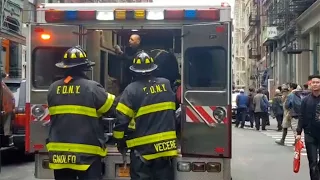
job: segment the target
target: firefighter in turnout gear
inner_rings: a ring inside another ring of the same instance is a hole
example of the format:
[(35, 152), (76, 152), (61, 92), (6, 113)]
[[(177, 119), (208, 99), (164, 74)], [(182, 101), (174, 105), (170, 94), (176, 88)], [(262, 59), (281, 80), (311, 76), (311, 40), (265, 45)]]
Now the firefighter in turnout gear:
[(65, 74), (64, 78), (56, 81), (50, 85), (47, 98), (51, 120), (51, 124), (46, 146), (49, 153), (49, 168), (54, 170), (54, 175), (56, 180), (73, 180), (77, 179), (84, 180), (98, 180), (102, 179), (102, 168), (101, 159), (107, 155), (106, 142), (103, 128), (100, 124), (99, 118), (103, 115), (109, 115), (113, 106), (115, 96), (105, 92), (105, 89), (97, 82), (89, 80), (85, 74), (85, 71), (89, 71), (94, 64), (94, 62), (89, 61), (85, 52), (78, 46), (66, 50), (62, 62), (56, 64), (57, 67), (65, 70)]
[[(169, 80), (162, 78), (156, 78), (150, 75), (157, 67), (153, 59), (146, 52), (141, 52), (134, 58), (132, 67), (130, 65), (130, 70), (134, 72), (136, 81), (133, 82), (126, 87), (116, 108), (117, 121), (113, 130), (113, 137), (118, 141), (118, 150), (121, 152), (126, 152), (126, 149), (130, 149), (130, 170), (131, 180), (150, 180), (154, 179), (165, 180), (173, 180), (173, 168), (171, 162), (173, 157), (177, 156), (177, 140), (175, 122), (175, 95), (171, 88)], [(128, 127), (129, 123), (134, 126), (130, 131)]]

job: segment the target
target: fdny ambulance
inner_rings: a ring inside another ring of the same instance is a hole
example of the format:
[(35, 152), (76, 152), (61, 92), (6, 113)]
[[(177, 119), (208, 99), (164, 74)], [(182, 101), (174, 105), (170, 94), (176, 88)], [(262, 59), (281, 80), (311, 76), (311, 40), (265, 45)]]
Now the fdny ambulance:
[[(167, 49), (175, 54), (181, 65), (182, 98), (181, 103), (181, 125), (179, 132), (179, 156), (174, 160), (175, 180), (207, 180), (211, 179), (220, 180), (231, 180), (231, 94), (232, 90), (231, 81), (231, 8), (227, 3), (212, 1), (208, 4), (202, 4), (196, 1), (187, 1), (183, 3), (173, 3), (168, 4), (154, 3), (46, 3), (38, 6), (36, 22), (28, 24), (26, 73), (27, 79), (27, 97), (26, 112), (27, 116), (25, 145), (27, 153), (35, 153), (35, 177), (42, 179), (53, 179), (53, 173), (48, 167), (49, 161), (45, 144), (47, 136), (50, 119), (46, 103), (47, 91), (50, 84), (63, 76), (63, 72), (55, 67), (55, 63), (59, 62), (67, 49), (76, 45), (80, 45), (86, 50), (90, 60), (95, 61), (96, 65), (90, 75), (93, 79), (99, 82), (110, 92), (117, 95), (121, 92), (121, 88), (115, 88), (115, 84), (120, 84), (125, 78), (127, 69), (123, 68), (122, 61), (115, 55), (113, 47), (118, 44), (123, 47), (128, 41), (131, 33), (138, 33), (142, 38), (142, 48), (158, 48)], [(108, 154), (104, 161), (104, 180), (130, 179), (129, 168), (123, 165), (122, 155), (118, 152), (113, 142), (108, 141)], [(106, 136), (112, 137), (112, 118), (104, 118), (106, 129)], [(127, 156), (128, 166), (130, 166), (129, 160)]]

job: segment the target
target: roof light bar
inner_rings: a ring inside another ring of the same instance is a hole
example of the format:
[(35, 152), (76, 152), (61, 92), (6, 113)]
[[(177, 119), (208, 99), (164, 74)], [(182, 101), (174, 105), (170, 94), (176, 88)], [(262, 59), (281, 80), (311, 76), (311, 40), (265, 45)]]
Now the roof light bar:
[(113, 11), (112, 10), (106, 11), (77, 11), (73, 10), (67, 11), (57, 11), (53, 10), (45, 11), (45, 18), (46, 22), (51, 23), (57, 23), (67, 21), (83, 21), (100, 20), (104, 21), (121, 20), (201, 20), (216, 21), (220, 20), (220, 9), (189, 10), (131, 10), (126, 10), (121, 9)]

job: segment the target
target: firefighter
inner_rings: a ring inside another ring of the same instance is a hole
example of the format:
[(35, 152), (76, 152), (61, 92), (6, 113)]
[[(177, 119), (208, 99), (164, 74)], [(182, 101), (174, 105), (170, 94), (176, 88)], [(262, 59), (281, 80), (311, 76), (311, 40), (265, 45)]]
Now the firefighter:
[[(113, 136), (117, 141), (118, 151), (122, 153), (127, 153), (127, 148), (130, 149), (130, 158), (131, 162), (130, 169), (131, 180), (149, 180), (153, 179), (166, 180), (173, 180), (173, 175), (172, 158), (177, 156), (177, 138), (175, 128), (175, 95), (170, 86), (170, 82), (166, 79), (162, 78), (156, 78), (150, 75), (157, 67), (153, 59), (146, 52), (141, 52), (133, 59), (133, 64), (130, 69), (136, 76), (136, 80), (127, 86), (124, 91), (116, 108), (117, 120), (114, 127)], [(133, 118), (135, 127), (133, 132), (129, 130), (128, 126)]]
[(99, 118), (103, 115), (110, 115), (115, 96), (105, 92), (105, 89), (97, 82), (89, 80), (84, 71), (89, 71), (94, 64), (94, 62), (89, 61), (85, 52), (78, 46), (70, 48), (66, 51), (61, 62), (56, 64), (57, 68), (62, 68), (65, 72), (64, 78), (56, 81), (50, 86), (47, 98), (49, 108), (49, 112), (51, 116), (51, 124), (46, 146), (49, 153), (49, 168), (54, 170), (54, 175), (56, 180), (73, 180), (77, 179), (84, 180), (98, 180), (102, 179), (102, 168), (101, 159), (107, 155), (106, 142), (103, 128), (100, 124)]

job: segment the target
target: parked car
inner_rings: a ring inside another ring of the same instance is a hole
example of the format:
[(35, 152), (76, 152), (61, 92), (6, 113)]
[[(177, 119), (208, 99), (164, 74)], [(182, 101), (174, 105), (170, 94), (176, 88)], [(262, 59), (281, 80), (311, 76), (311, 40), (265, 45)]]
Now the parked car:
[(25, 113), (26, 95), (26, 80), (18, 78), (7, 78), (2, 80), (4, 81), (4, 82), (8, 88), (9, 88), (13, 95), (15, 100), (15, 112), (14, 117), (12, 123), (12, 138), (14, 146), (19, 149), (24, 149), (25, 139), (25, 125), (26, 117)]

